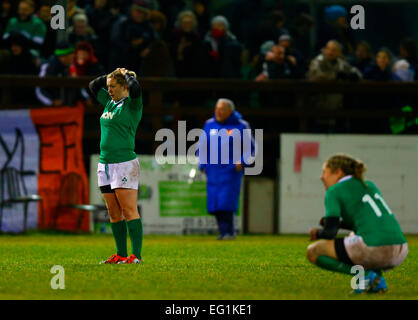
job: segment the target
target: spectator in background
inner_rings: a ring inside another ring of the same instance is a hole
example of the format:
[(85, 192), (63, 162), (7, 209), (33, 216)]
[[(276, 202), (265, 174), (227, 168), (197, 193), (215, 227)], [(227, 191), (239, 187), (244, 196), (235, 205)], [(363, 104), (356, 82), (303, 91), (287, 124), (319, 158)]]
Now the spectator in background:
[(299, 50), (293, 46), (293, 40), (291, 36), (287, 34), (283, 34), (285, 35), (280, 36), (278, 41), (279, 45), (285, 48), (286, 59), (293, 67), (294, 72), (294, 77), (299, 78), (304, 76), (307, 70), (306, 61), (303, 55), (300, 50)]
[[(114, 17), (118, 17), (123, 14), (122, 5), (123, 0), (110, 0), (110, 12)], [(127, 12), (129, 11), (128, 9)]]
[(382, 48), (377, 52), (376, 57), (376, 63), (368, 66), (365, 70), (363, 75), (365, 79), (379, 81), (398, 81), (401, 79), (392, 73), (391, 67), (392, 55), (388, 49)]
[(186, 10), (186, 0), (158, 0), (160, 6), (160, 10), (164, 13), (167, 18), (167, 28), (170, 30), (174, 29), (173, 28), (178, 15), (181, 11)]
[(148, 8), (148, 2), (137, 0), (133, 2), (130, 8), (130, 13), (129, 17), (123, 16), (113, 24), (111, 35), (111, 45), (109, 55), (109, 63), (108, 67), (111, 71), (123, 65), (128, 69), (139, 73), (144, 55), (150, 53), (148, 48), (155, 38), (155, 33), (149, 21), (150, 10)]
[[(207, 175), (207, 211), (216, 217), (219, 231), (219, 240), (229, 240), (235, 238), (234, 219), (234, 215), (238, 210), (238, 205), (242, 179), (244, 172), (244, 167), (249, 165), (248, 157), (254, 156), (254, 141), (251, 135), (249, 143), (243, 143), (244, 136), (252, 133), (244, 132), (244, 129), (250, 129), (249, 124), (243, 120), (241, 114), (236, 111), (234, 104), (231, 100), (222, 98), (217, 101), (215, 108), (215, 114), (211, 119), (207, 120), (204, 126), (204, 132), (199, 140), (199, 168)], [(229, 158), (225, 159), (224, 153)], [(214, 145), (216, 150), (211, 149)], [(241, 146), (236, 149), (236, 145)], [(211, 140), (215, 139), (215, 143)]]
[(168, 37), (166, 35), (167, 23), (167, 19), (165, 15), (160, 11), (156, 10), (151, 10), (150, 13), (150, 22), (155, 32), (156, 38), (164, 40)]
[(260, 22), (253, 35), (249, 45), (250, 55), (252, 57), (257, 53), (261, 45), (262, 44), (267, 41), (272, 40), (276, 42), (282, 34), (289, 34), (289, 31), (284, 27), (285, 23), (285, 17), (282, 11), (276, 10), (267, 14), (261, 22)]
[[(91, 76), (96, 76), (100, 75), (104, 73), (104, 67), (100, 63), (96, 57), (94, 51), (93, 46), (89, 42), (85, 42), (81, 41), (77, 45), (74, 50), (74, 59), (72, 64), (70, 67), (70, 76), (74, 77)], [(91, 98), (88, 92), (84, 88), (80, 90), (82, 99), (86, 101), (87, 104), (92, 104)]]
[(338, 41), (334, 40), (330, 40), (323, 49), (321, 54), (316, 57), (311, 61), (308, 73), (308, 80), (335, 80), (339, 79), (346, 80), (356, 80), (362, 77), (360, 71), (356, 68), (351, 66), (344, 58), (342, 52), (342, 46)]
[(414, 74), (414, 80), (418, 80), (418, 53), (417, 42), (415, 39), (411, 38), (406, 38), (404, 39), (403, 39), (400, 45), (400, 55), (403, 59), (407, 60), (410, 66), (410, 68)]
[(274, 45), (271, 50), (266, 53), (265, 60), (263, 64), (263, 71), (257, 76), (256, 81), (263, 81), (271, 79), (290, 79), (295, 77), (295, 66), (293, 63), (286, 59), (285, 51), (285, 47), (278, 45)]
[(30, 50), (31, 43), (22, 33), (18, 32), (11, 32), (11, 33), (7, 41), (10, 52), (11, 53), (10, 58), (4, 65), (2, 69), (2, 74), (35, 75), (39, 73), (39, 67), (38, 58), (31, 53)]
[(90, 26), (88, 22), (88, 18), (86, 14), (82, 13), (73, 16), (73, 25), (68, 28), (68, 40), (72, 46), (76, 46), (78, 42), (89, 42), (95, 48), (97, 41), (97, 37), (94, 30)]
[(51, 24), (51, 17), (52, 19), (51, 10), (51, 5), (46, 2), (42, 3), (37, 13), (37, 15), (43, 22), (46, 28), (46, 33), (45, 40), (40, 50), (40, 55), (41, 59), (47, 60), (54, 52), (56, 46), (57, 38), (57, 30), (52, 29)]
[(400, 81), (414, 81), (414, 72), (410, 65), (410, 63), (405, 59), (400, 59), (393, 64), (392, 71), (394, 75), (400, 79)]
[(67, 12), (66, 10), (69, 20), (71, 26), (74, 21), (73, 18), (78, 14), (85, 14), (85, 10), (77, 6), (77, 1), (75, 0), (68, 0), (67, 5)]
[(313, 55), (311, 51), (310, 36), (311, 30), (315, 24), (313, 17), (308, 14), (304, 13), (300, 13), (293, 19), (289, 28), (290, 33), (293, 39), (292, 43), (294, 47), (298, 48), (306, 59), (311, 59)]
[(97, 38), (95, 50), (95, 53), (100, 63), (106, 65), (108, 61), (109, 55), (111, 25), (116, 21), (117, 17), (111, 13), (109, 4), (109, 0), (94, 0), (94, 5), (86, 10), (86, 12), (90, 26), (93, 28), (96, 34)]
[(249, 78), (252, 79), (258, 76), (263, 70), (263, 64), (264, 64), (267, 53), (272, 51), (272, 49), (275, 45), (275, 42), (272, 40), (270, 40), (265, 42), (260, 46), (259, 53), (254, 57), (252, 62), (250, 66), (252, 70), (251, 71), (251, 75), (254, 71), (255, 73), (256, 74), (252, 77)]
[(166, 77), (172, 74), (172, 63), (169, 48), (164, 39), (165, 35), (167, 21), (165, 15), (161, 12), (157, 10), (152, 10), (150, 13), (150, 21), (155, 33), (155, 39), (151, 43), (148, 48), (144, 50), (142, 54), (143, 62), (140, 69), (140, 74), (145, 77)]
[(0, 35), (3, 34), (6, 28), (9, 21), (12, 17), (14, 13), (11, 0), (3, 0), (2, 2), (1, 0), (0, 23)]
[(80, 41), (76, 46), (74, 52), (74, 59), (72, 64), (70, 68), (70, 72), (71, 76), (96, 76), (100, 75), (104, 73), (104, 68), (99, 62), (95, 55), (94, 49), (92, 45), (88, 42)]
[(227, 20), (224, 16), (215, 16), (211, 22), (211, 30), (205, 35), (204, 42), (207, 50), (209, 61), (209, 69), (211, 77), (224, 78), (241, 78), (241, 56), (243, 48), (242, 44), (237, 39), (229, 30), (229, 24)]
[(352, 33), (347, 20), (347, 12), (345, 8), (339, 5), (332, 5), (324, 9), (324, 17), (325, 23), (320, 26), (318, 33), (318, 48), (322, 48), (330, 40), (337, 40), (342, 46), (342, 52), (345, 54), (350, 54), (353, 52), (354, 44)]
[(208, 57), (203, 42), (198, 33), (197, 28), (197, 20), (195, 14), (191, 11), (187, 10), (179, 13), (174, 29), (171, 36), (170, 47), (171, 55), (174, 62), (175, 75), (180, 78), (193, 78), (204, 77), (208, 75)]
[(354, 57), (348, 59), (350, 63), (352, 66), (357, 68), (363, 75), (365, 70), (373, 61), (373, 52), (371, 47), (368, 42), (364, 41), (360, 41), (356, 46), (354, 53)]
[[(61, 77), (70, 77), (70, 67), (74, 59), (74, 48), (68, 43), (58, 43), (53, 56), (51, 56), (47, 63), (42, 65), (39, 76), (42, 77), (50, 76)], [(75, 105), (77, 101), (81, 98), (79, 89), (69, 88), (59, 89), (61, 88), (45, 88), (37, 87), (35, 90), (38, 100), (45, 106), (52, 106)]]
[(210, 29), (209, 7), (209, 0), (194, 0), (193, 3), (193, 11), (196, 16), (197, 22), (197, 31), (200, 36), (203, 37), (207, 31), (208, 30)]
[[(307, 76), (309, 80), (350, 80), (354, 81), (362, 78), (361, 72), (357, 69), (349, 64), (343, 57), (341, 44), (335, 40), (330, 40), (323, 49), (321, 54), (314, 58), (311, 62)], [(343, 94), (325, 93), (316, 95), (313, 98), (312, 105), (319, 110), (335, 110), (343, 108)], [(319, 132), (334, 132), (336, 129), (341, 130), (344, 126), (338, 126), (335, 118), (326, 118), (324, 119), (317, 119), (312, 130)]]
[[(10, 56), (3, 64), (1, 71), (2, 74), (17, 75), (38, 75), (39, 69), (38, 58), (30, 52), (30, 41), (22, 34), (18, 32), (11, 32), (10, 36), (7, 41), (10, 52)], [(36, 99), (34, 92), (32, 88), (25, 87), (13, 86), (10, 90), (13, 104), (23, 105), (26, 104), (32, 104)]]
[(7, 39), (10, 35), (12, 31), (17, 31), (23, 33), (30, 41), (30, 47), (39, 51), (43, 44), (45, 40), (46, 32), (46, 28), (42, 20), (35, 16), (34, 17), (35, 3), (31, 0), (21, 0), (18, 5), (17, 16), (10, 19), (8, 23), (4, 34), (2, 39)]

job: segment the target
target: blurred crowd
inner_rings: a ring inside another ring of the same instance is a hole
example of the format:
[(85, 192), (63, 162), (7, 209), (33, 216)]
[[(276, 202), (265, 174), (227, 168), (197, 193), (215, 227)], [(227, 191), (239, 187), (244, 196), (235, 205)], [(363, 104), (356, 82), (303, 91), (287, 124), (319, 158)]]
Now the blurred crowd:
[[(366, 41), (354, 42), (346, 9), (338, 4), (325, 7), (323, 14), (324, 20), (319, 23), (306, 13), (299, 13), (291, 17), (281, 10), (278, 1), (244, 1), (232, 12), (227, 12), (223, 15), (212, 15), (210, 0), (68, 0), (69, 26), (64, 37), (51, 27), (51, 8), (56, 1), (10, 0), (1, 0), (0, 33), (2, 38), (0, 54), (0, 74), (31, 74), (63, 76), (95, 76), (122, 66), (144, 77), (211, 78), (235, 78), (259, 81), (271, 79), (343, 79), (347, 80), (368, 79), (380, 81), (415, 81), (418, 77), (417, 40), (407, 37), (400, 39), (398, 52), (392, 52), (387, 48), (374, 48)], [(36, 92), (38, 100), (47, 105), (59, 105), (63, 103), (53, 91), (38, 88)], [(316, 23), (317, 43), (312, 45), (310, 35)]]

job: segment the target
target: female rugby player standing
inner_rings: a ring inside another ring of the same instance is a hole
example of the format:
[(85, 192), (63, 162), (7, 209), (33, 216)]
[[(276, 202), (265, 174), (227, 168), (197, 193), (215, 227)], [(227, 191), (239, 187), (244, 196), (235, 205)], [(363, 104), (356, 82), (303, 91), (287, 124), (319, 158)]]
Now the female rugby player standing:
[[(408, 253), (408, 245), (401, 229), (394, 215), (387, 204), (378, 188), (370, 181), (364, 181), (363, 177), (366, 167), (362, 162), (344, 154), (337, 154), (330, 157), (323, 165), (321, 178), (327, 191), (325, 195), (325, 216), (319, 223), (325, 227), (321, 229), (314, 228), (310, 232), (311, 240), (324, 239), (311, 244), (307, 250), (307, 257), (310, 262), (324, 269), (352, 275), (351, 271), (352, 265), (361, 265), (365, 270), (364, 283), (366, 287), (354, 290), (355, 293), (369, 292), (371, 293), (384, 292), (388, 289), (382, 271), (396, 267), (403, 262)], [(335, 238), (339, 228), (353, 230), (354, 234), (344, 238)]]
[[(104, 110), (100, 120), (101, 131), (100, 154), (98, 169), (98, 182), (109, 213), (112, 230), (116, 245), (117, 253), (101, 263), (117, 264), (122, 263), (132, 264), (141, 262), (142, 239), (143, 237), (142, 222), (137, 209), (138, 184), (139, 180), (139, 164), (135, 150), (135, 136), (137, 128), (142, 116), (143, 105), (140, 85), (136, 79), (136, 74), (123, 68), (119, 68), (108, 75), (101, 76), (90, 82), (89, 87), (94, 96), (100, 104), (104, 106)], [(127, 258), (127, 235), (128, 231), (132, 245), (133, 254)]]

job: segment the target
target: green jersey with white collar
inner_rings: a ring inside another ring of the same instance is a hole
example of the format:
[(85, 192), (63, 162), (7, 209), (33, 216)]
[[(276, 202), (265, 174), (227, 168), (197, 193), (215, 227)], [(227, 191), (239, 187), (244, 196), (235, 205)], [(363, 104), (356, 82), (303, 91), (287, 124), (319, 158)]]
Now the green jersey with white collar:
[(129, 78), (128, 86), (133, 83), (138, 86), (135, 91), (136, 95), (132, 98), (130, 87), (130, 95), (123, 99), (117, 102), (112, 100), (107, 90), (103, 88), (103, 80), (105, 84), (105, 78), (99, 78), (93, 81), (99, 80), (96, 82), (101, 84), (101, 88), (94, 90), (94, 82), (91, 89), (100, 104), (104, 106), (104, 111), (100, 118), (101, 135), (100, 148), (100, 155), (99, 162), (107, 164), (112, 163), (118, 163), (132, 160), (136, 158), (135, 147), (135, 137), (137, 128), (142, 117), (142, 111), (143, 107), (142, 100), (142, 95), (138, 93), (140, 90), (138, 82), (132, 77)]

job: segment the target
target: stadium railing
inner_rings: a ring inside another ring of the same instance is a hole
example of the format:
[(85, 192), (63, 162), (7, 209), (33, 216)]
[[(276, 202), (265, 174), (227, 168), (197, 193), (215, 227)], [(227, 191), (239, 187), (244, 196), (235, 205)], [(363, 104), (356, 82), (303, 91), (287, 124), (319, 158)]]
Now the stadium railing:
[[(235, 79), (189, 79), (167, 78), (141, 78), (140, 82), (144, 93), (144, 116), (137, 134), (137, 139), (147, 146), (151, 153), (160, 145), (155, 139), (155, 133), (160, 129), (166, 127), (176, 128), (178, 120), (191, 120), (193, 127), (202, 127), (206, 119), (212, 117), (216, 98), (229, 97), (236, 102), (237, 108), (253, 128), (264, 128), (264, 136), (265, 150), (273, 150), (272, 158), (277, 158), (278, 154), (277, 148), (278, 136), (281, 132), (297, 132), (304, 133), (311, 132), (310, 121), (317, 119), (333, 118), (343, 121), (350, 121), (354, 119), (370, 123), (393, 117), (408, 119), (418, 118), (418, 82), (376, 82), (363, 80), (358, 82), (291, 80), (273, 80), (261, 82)], [(13, 103), (13, 93), (20, 87), (33, 88), (37, 87), (76, 88), (87, 88), (92, 77), (47, 77), (7, 75), (0, 75), (0, 110), (43, 107), (35, 100), (33, 105), (17, 105)], [(97, 145), (99, 128), (97, 120), (103, 110), (94, 105), (86, 105), (85, 112), (84, 138)], [(339, 93), (351, 99), (347, 102), (345, 98), (343, 108), (332, 110), (325, 108), (320, 110), (312, 107), (312, 96), (319, 94), (332, 94)], [(402, 104), (385, 106), (378, 104), (394, 98), (402, 100)], [(408, 104), (416, 107), (410, 112), (402, 112), (400, 106)], [(273, 160), (267, 167), (271, 166), (274, 173), (275, 164)], [(259, 105), (253, 103), (255, 93)], [(270, 105), (263, 105), (263, 96), (266, 100)]]

